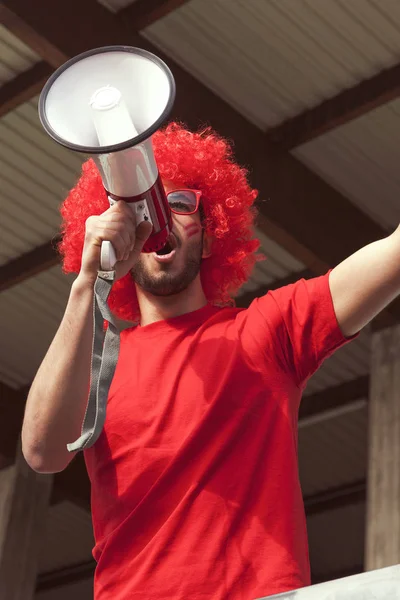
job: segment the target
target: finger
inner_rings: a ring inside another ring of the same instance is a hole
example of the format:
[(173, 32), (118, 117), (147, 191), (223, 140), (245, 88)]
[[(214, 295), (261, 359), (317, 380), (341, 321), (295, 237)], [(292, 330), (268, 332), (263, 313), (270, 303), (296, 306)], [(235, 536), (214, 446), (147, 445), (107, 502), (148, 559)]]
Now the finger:
[(151, 234), (153, 229), (153, 227), (151, 223), (147, 221), (142, 221), (138, 226), (136, 230), (136, 236), (134, 246), (129, 256), (129, 262), (133, 264), (138, 258), (142, 250), (145, 243)]
[(127, 203), (123, 201), (118, 201), (113, 205), (103, 214), (106, 215), (120, 215), (135, 224), (135, 214), (132, 208), (132, 204)]
[(99, 216), (97, 222), (99, 225), (106, 226), (109, 224), (117, 224), (126, 226), (127, 230), (133, 231), (136, 229), (135, 218), (130, 214), (123, 213), (117, 212), (119, 213), (103, 213), (103, 215)]
[(115, 213), (106, 215), (102, 217), (99, 223), (105, 229), (112, 229), (121, 233), (127, 242), (127, 252), (130, 252), (134, 247), (136, 227), (134, 215), (133, 217), (130, 210), (128, 213)]
[(113, 233), (115, 234), (107, 236), (102, 241), (110, 241), (114, 248), (116, 256), (117, 261), (123, 261), (126, 255), (127, 251), (127, 245), (126, 241), (122, 235), (116, 232)]
[(130, 253), (128, 259), (124, 261), (117, 263), (116, 267), (117, 273), (118, 278), (122, 277), (131, 271), (131, 270), (136, 263), (144, 245), (151, 233), (153, 228), (150, 222), (144, 222), (139, 225), (137, 230), (138, 234), (134, 247)]
[(136, 228), (135, 242), (134, 249), (136, 250), (138, 249), (140, 253), (145, 243), (152, 233), (153, 227), (152, 223), (148, 221), (142, 221)]
[(128, 256), (134, 244), (135, 238), (135, 227), (128, 225), (124, 219), (117, 221), (102, 220), (90, 234), (96, 239), (95, 244), (99, 245), (104, 239), (113, 243), (114, 236), (119, 235), (124, 241), (125, 246), (124, 253), (120, 258), (121, 261), (125, 255)]

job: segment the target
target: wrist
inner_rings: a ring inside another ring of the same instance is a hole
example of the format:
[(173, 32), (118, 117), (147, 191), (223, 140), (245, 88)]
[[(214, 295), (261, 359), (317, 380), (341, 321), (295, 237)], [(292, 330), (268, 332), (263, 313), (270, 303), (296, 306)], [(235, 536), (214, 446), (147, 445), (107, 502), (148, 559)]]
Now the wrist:
[(95, 282), (98, 274), (85, 274), (80, 272), (77, 277), (74, 281), (71, 288), (73, 292), (80, 294), (85, 293), (89, 293), (93, 294)]

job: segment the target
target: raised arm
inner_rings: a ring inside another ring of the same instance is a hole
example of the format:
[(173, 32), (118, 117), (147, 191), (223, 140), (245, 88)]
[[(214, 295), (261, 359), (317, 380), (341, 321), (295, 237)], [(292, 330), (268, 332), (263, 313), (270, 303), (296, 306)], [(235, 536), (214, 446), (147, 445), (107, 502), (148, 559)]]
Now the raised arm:
[(59, 328), (33, 382), (28, 396), (22, 431), (22, 447), (25, 458), (30, 466), (38, 472), (57, 472), (63, 470), (74, 457), (66, 450), (66, 444), (73, 441), (79, 437), (86, 407), (89, 387), (93, 325), (92, 324), (92, 309), (94, 284), (99, 266), (101, 244), (103, 240), (110, 240), (116, 249), (117, 257), (117, 277), (122, 277), (132, 268), (151, 230), (149, 222), (141, 224), (137, 232), (132, 212), (123, 202), (119, 202), (99, 217), (92, 217), (87, 221), (81, 271), (73, 284), (65, 313)]
[(381, 240), (372, 243), (359, 250), (334, 268), (330, 274), (329, 283), (336, 315), (340, 328), (345, 336), (350, 337), (362, 329), (400, 293), (400, 226), (393, 234)]

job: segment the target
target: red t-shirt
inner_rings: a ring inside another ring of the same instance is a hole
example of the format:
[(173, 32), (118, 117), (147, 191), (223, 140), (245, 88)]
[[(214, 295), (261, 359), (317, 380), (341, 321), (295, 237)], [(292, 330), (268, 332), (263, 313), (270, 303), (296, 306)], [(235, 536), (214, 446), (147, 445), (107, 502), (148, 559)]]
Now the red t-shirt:
[(92, 511), (96, 544), (93, 555), (98, 562), (95, 578), (95, 600), (249, 600), (309, 585), (309, 568), (306, 525), (297, 465), (297, 418), (301, 393), (308, 378), (328, 355), (346, 341), (338, 328), (326, 275), (279, 289), (255, 300), (248, 309), (206, 307), (186, 315), (123, 331), (120, 356), (110, 393), (105, 428), (96, 444), (84, 453), (92, 486)]

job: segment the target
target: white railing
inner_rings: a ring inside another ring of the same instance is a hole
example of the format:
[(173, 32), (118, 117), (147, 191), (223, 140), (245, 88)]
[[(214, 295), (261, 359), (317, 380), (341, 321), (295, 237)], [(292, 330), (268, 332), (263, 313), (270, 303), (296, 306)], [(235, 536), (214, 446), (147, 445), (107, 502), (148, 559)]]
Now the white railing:
[(285, 593), (267, 597), (257, 600), (400, 600), (400, 565), (390, 567), (368, 572), (292, 591)]

